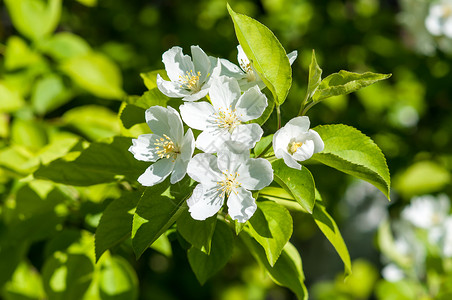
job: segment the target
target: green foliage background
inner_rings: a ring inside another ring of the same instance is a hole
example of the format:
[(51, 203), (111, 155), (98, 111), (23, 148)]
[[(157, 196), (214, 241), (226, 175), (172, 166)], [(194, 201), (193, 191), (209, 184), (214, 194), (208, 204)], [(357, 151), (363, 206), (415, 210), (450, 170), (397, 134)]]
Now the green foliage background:
[[(210, 55), (226, 58), (235, 63), (237, 39), (224, 0), (183, 1), (63, 0), (60, 21), (52, 21), (59, 13), (17, 21), (6, 8), (6, 0), (0, 6), (0, 283), (4, 299), (42, 299), (46, 293), (52, 299), (82, 299), (80, 293), (87, 292), (85, 299), (280, 299), (293, 299), (294, 295), (288, 290), (275, 285), (241, 248), (254, 246), (243, 240), (224, 268), (201, 287), (190, 269), (189, 259), (203, 259), (195, 253), (186, 254), (179, 244), (184, 242), (175, 233), (157, 242), (136, 261), (129, 239), (105, 255), (95, 264), (93, 233), (105, 208), (114, 201), (126, 201), (119, 195), (129, 187), (116, 184), (101, 184), (118, 175), (113, 173), (104, 178), (96, 176), (96, 170), (112, 167), (111, 162), (136, 163), (136, 174), (119, 174), (125, 178), (136, 178), (147, 165), (136, 162), (126, 150), (126, 142), (116, 138), (117, 157), (102, 157), (104, 164), (94, 165), (77, 154), (91, 142), (96, 142), (93, 150), (101, 154), (104, 139), (118, 135), (135, 136), (146, 129), (141, 125), (122, 127), (117, 117), (124, 95), (141, 95), (147, 90), (139, 73), (163, 68), (161, 54), (175, 44), (187, 51), (192, 44), (199, 45)], [(393, 179), (394, 194), (390, 212), (397, 212), (413, 195), (443, 191), (451, 195), (450, 174), (452, 169), (451, 138), (451, 55), (440, 51), (431, 56), (420, 55), (414, 48), (412, 30), (397, 22), (403, 6), (397, 1), (358, 0), (354, 1), (263, 0), (259, 1), (229, 1), (235, 11), (244, 13), (263, 23), (273, 31), (287, 51), (298, 50), (299, 55), (293, 66), (293, 84), (282, 110), (283, 124), (295, 116), (306, 92), (308, 71), (313, 48), (324, 76), (345, 69), (355, 72), (393, 73), (392, 78), (352, 94), (328, 99), (310, 110), (311, 125), (343, 123), (358, 128), (376, 142), (386, 156)], [(310, 218), (299, 212), (293, 212), (294, 228), (292, 242), (301, 252), (307, 287), (318, 295), (326, 294), (332, 286), (320, 285), (321, 281), (334, 279), (343, 269), (341, 260)], [(337, 280), (334, 293), (346, 299), (364, 299), (376, 294), (380, 255), (372, 243), (372, 235), (358, 239), (345, 231), (343, 235), (353, 261), (354, 274), (347, 283)], [(310, 169), (322, 191), (323, 202), (341, 227), (346, 226), (348, 216), (341, 208), (343, 196), (353, 179), (325, 166), (311, 165)], [(62, 172), (49, 175), (43, 167), (40, 173), (64, 179), (64, 170), (73, 174), (80, 171), (80, 182), (61, 182), (81, 186), (87, 175), (96, 178), (100, 185), (85, 187), (55, 185), (28, 177), (39, 167), (68, 153), (73, 153), (72, 160), (93, 166), (89, 175), (77, 169), (64, 169), (67, 158), (57, 160)], [(277, 117), (272, 115), (264, 128), (267, 134), (274, 132)], [(118, 222), (127, 222), (130, 215), (115, 211)], [(89, 273), (97, 284), (88, 291), (86, 279)], [(67, 273), (66, 282), (54, 274)], [(126, 101), (133, 103), (133, 96)]]

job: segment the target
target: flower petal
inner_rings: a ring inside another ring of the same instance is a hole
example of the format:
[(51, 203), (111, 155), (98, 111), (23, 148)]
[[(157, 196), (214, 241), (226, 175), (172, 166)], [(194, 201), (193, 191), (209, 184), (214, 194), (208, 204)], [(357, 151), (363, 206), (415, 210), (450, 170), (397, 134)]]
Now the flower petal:
[(214, 108), (217, 112), (220, 109), (224, 110), (231, 107), (234, 108), (237, 101), (241, 94), (240, 88), (237, 82), (234, 78), (229, 78), (225, 76), (220, 76), (212, 79), (209, 91), (210, 99)]
[(218, 168), (223, 172), (233, 173), (237, 172), (240, 165), (246, 162), (249, 158), (250, 153), (249, 148), (241, 148), (235, 147), (234, 142), (226, 142), (218, 153), (217, 155), (218, 161)]
[(319, 134), (315, 131), (310, 129), (308, 132), (309, 138), (313, 140), (314, 144), (314, 153), (317, 153), (323, 151), (324, 147), (324, 143)]
[(241, 187), (239, 187), (229, 195), (227, 202), (228, 212), (232, 219), (236, 220), (241, 223), (245, 222), (252, 217), (257, 208), (255, 200), (252, 196), (251, 192)]
[(128, 150), (134, 155), (135, 159), (142, 161), (155, 162), (159, 157), (156, 152), (154, 143), (156, 139), (160, 139), (161, 136), (154, 134), (143, 134), (136, 139), (132, 139), (133, 144)]
[(224, 143), (231, 140), (230, 134), (226, 131), (227, 132), (214, 131), (216, 132), (203, 131), (202, 133), (198, 135), (196, 142), (196, 147), (204, 152), (209, 153), (215, 153), (219, 151), (222, 147)]
[(224, 59), (220, 59), (221, 66), (221, 70), (220, 75), (236, 78), (237, 80), (242, 79), (245, 75), (245, 73), (236, 65), (232, 63), (228, 60)]
[(187, 204), (189, 208), (189, 212), (193, 219), (198, 220), (204, 220), (216, 214), (220, 210), (223, 205), (224, 201), (224, 195), (218, 190), (216, 186), (209, 186), (205, 187), (201, 184), (198, 184), (195, 188), (191, 197), (187, 200)]
[(199, 91), (195, 93), (191, 94), (188, 91), (188, 95), (185, 96), (181, 99), (184, 101), (190, 102), (198, 100), (204, 97), (208, 94), (209, 90), (208, 88), (204, 88)]
[(189, 94), (190, 93), (181, 87), (179, 82), (165, 81), (158, 73), (157, 75), (157, 86), (160, 91), (165, 95), (172, 98), (179, 98), (184, 97), (184, 96)]
[(170, 178), (170, 183), (173, 184), (179, 181), (184, 177), (187, 172), (187, 168), (189, 161), (190, 160), (183, 160), (182, 157), (179, 156), (175, 161), (174, 167)]
[(265, 95), (260, 91), (259, 87), (255, 85), (243, 93), (238, 100), (236, 106), (236, 110), (240, 120), (244, 122), (259, 118), (262, 114), (267, 106), (267, 99)]
[(211, 185), (215, 183), (221, 179), (222, 174), (217, 165), (217, 159), (214, 155), (205, 153), (195, 155), (188, 164), (187, 172), (191, 178), (206, 185)]
[(193, 154), (195, 146), (195, 142), (192, 130), (188, 128), (187, 132), (184, 137), (180, 146), (181, 158), (186, 161), (190, 160)]
[(301, 133), (309, 131), (310, 123), (309, 117), (305, 116), (299, 116), (301, 117), (296, 117), (292, 119), (284, 126), (288, 132), (288, 133), (291, 137), (295, 137)]
[(273, 139), (273, 147), (275, 154), (276, 158), (282, 158), (282, 152), (287, 152), (287, 149), (289, 144), (292, 137), (289, 134), (285, 127), (282, 127), (274, 134)]
[(165, 134), (169, 136), (173, 141), (178, 143), (182, 140), (183, 136), (183, 126), (182, 121), (177, 111), (171, 107), (166, 108), (159, 106), (152, 106), (145, 112), (146, 121), (152, 132), (161, 136)]
[(295, 50), (287, 54), (287, 56), (291, 65), (293, 64), (293, 63), (296, 59), (298, 55), (298, 52)]
[(237, 47), (238, 52), (237, 59), (240, 65), (244, 72), (246, 72), (245, 68), (244, 67), (250, 63), (249, 59), (248, 58), (244, 52), (242, 47), (243, 46), (239, 45)]
[(313, 140), (306, 140), (292, 155), (295, 160), (300, 161), (304, 161), (310, 158), (311, 158), (314, 153), (315, 146)]
[(239, 175), (237, 179), (242, 185), (245, 189), (250, 190), (259, 190), (269, 185), (273, 180), (273, 170), (270, 162), (265, 159), (260, 158), (256, 159), (248, 159), (246, 163), (240, 165), (237, 172)]
[(243, 144), (243, 146), (249, 149), (253, 148), (257, 142), (261, 139), (263, 132), (262, 128), (257, 124), (256, 123), (253, 123), (249, 124), (242, 124), (237, 126), (234, 130), (231, 135), (231, 140), (235, 142), (239, 142)]
[(281, 151), (280, 154), (281, 154), (284, 161), (287, 166), (296, 169), (301, 170), (302, 166), (288, 153), (284, 151)]
[(175, 82), (179, 82), (181, 76), (187, 75), (185, 74), (191, 70), (194, 70), (194, 66), (190, 56), (183, 54), (181, 47), (175, 46), (165, 52), (162, 56), (162, 60), (165, 65), (166, 72), (171, 81)]
[(209, 116), (215, 113), (213, 106), (207, 102), (203, 101), (201, 102), (193, 102), (185, 103), (179, 107), (180, 112), (183, 120), (189, 127), (200, 130), (206, 130), (207, 121), (206, 121)]
[(138, 179), (138, 182), (144, 186), (152, 186), (163, 182), (166, 178), (172, 171), (174, 167), (175, 162), (171, 159), (165, 159), (167, 158), (159, 160), (148, 168), (146, 170)]
[(204, 79), (206, 78), (209, 73), (211, 69), (211, 62), (209, 58), (205, 52), (198, 46), (191, 46), (191, 50), (195, 73), (200, 72), (201, 74), (200, 79)]

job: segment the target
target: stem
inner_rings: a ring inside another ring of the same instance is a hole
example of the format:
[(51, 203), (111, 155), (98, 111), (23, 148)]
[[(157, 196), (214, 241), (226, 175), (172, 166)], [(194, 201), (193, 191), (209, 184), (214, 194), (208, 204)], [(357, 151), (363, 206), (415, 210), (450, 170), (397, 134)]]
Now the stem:
[(281, 116), (280, 107), (278, 104), (276, 107), (277, 115), (277, 117), (278, 131), (281, 127)]
[(301, 114), (301, 116), (304, 116), (310, 108), (314, 106), (317, 102), (312, 102), (308, 104), (303, 110)]
[(300, 108), (299, 113), (298, 111), (298, 116), (301, 116), (306, 103), (307, 102), (309, 97), (308, 98), (308, 93), (306, 93), (304, 100), (303, 100), (301, 105)]

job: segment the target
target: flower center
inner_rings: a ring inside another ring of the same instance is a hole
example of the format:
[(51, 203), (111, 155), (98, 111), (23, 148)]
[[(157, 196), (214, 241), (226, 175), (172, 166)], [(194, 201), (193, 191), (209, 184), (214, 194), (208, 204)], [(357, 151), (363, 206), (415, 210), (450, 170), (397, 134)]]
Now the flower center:
[(443, 10), (443, 17), (446, 18), (451, 16), (452, 14), (452, 5), (448, 4), (444, 4), (442, 8)]
[(190, 70), (190, 72), (186, 71), (186, 75), (182, 76), (180, 76), (181, 87), (185, 88), (194, 92), (198, 92), (201, 88), (200, 83), (201, 72), (198, 71), (196, 74), (193, 70)]
[(218, 127), (227, 129), (231, 134), (234, 129), (235, 129), (235, 127), (241, 124), (241, 122), (238, 117), (235, 109), (233, 110), (229, 108), (228, 107), (225, 111), (220, 108), (216, 114), (215, 112), (216, 119), (215, 123), (216, 123)]
[(242, 59), (240, 62), (240, 65), (242, 68), (246, 73), (246, 77), (249, 83), (256, 80), (256, 77), (251, 65), (251, 62), (245, 63)]
[(288, 147), (288, 151), (291, 155), (292, 154), (296, 152), (298, 148), (299, 148), (304, 144), (301, 142), (291, 142), (292, 143), (289, 143)]
[(218, 187), (217, 190), (222, 192), (222, 196), (226, 195), (229, 196), (231, 192), (233, 192), (237, 193), (236, 189), (242, 185), (237, 181), (237, 177), (240, 175), (236, 172), (234, 174), (230, 173), (229, 173), (227, 169), (226, 172), (223, 172), (224, 178), (222, 181), (217, 182)]
[(161, 158), (168, 158), (172, 157), (173, 159), (177, 158), (177, 155), (180, 154), (180, 150), (174, 143), (171, 139), (171, 138), (164, 134), (164, 138), (156, 139), (156, 142), (153, 144), (157, 147), (154, 148), (158, 151), (156, 152), (160, 159)]

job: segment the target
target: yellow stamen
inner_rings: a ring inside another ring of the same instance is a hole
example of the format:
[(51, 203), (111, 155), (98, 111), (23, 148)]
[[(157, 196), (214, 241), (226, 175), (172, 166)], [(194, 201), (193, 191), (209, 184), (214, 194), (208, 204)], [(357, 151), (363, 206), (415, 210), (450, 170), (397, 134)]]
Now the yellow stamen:
[(295, 153), (303, 144), (302, 142), (293, 142), (288, 145), (288, 152), (291, 154)]
[(222, 174), (226, 177), (221, 181), (217, 182), (218, 186), (217, 190), (222, 192), (222, 196), (226, 195), (229, 196), (231, 192), (237, 193), (239, 193), (235, 190), (242, 185), (237, 181), (237, 177), (240, 175), (236, 172), (234, 174), (230, 173), (229, 174), (227, 170)]
[(228, 129), (228, 131), (232, 133), (235, 127), (241, 124), (241, 122), (238, 117), (235, 108), (233, 111), (231, 107), (223, 111), (221, 107), (216, 114), (215, 112), (216, 119), (217, 117), (216, 122), (218, 127)]
[(159, 151), (156, 152), (159, 158), (168, 158), (173, 157), (173, 159), (176, 159), (178, 154), (180, 154), (180, 150), (174, 143), (171, 139), (171, 138), (164, 134), (164, 138), (156, 139), (156, 142), (153, 144), (157, 147), (154, 148)]
[(201, 87), (199, 83), (201, 75), (201, 72), (198, 71), (196, 74), (193, 70), (190, 70), (190, 72), (186, 71), (186, 75), (182, 76), (180, 76), (180, 79), (181, 85), (179, 86), (195, 92), (199, 91)]

